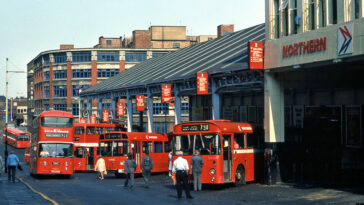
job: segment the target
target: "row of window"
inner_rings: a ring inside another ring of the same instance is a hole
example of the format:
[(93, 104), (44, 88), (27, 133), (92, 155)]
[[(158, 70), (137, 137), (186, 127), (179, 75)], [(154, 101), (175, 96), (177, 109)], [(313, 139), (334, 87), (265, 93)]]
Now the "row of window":
[(97, 77), (102, 78), (107, 78), (112, 77), (117, 74), (119, 73), (119, 69), (100, 69), (98, 70), (97, 71)]
[(85, 90), (90, 87), (88, 86), (90, 85), (72, 85), (72, 96), (74, 97), (78, 97), (80, 93), (81, 92), (83, 91), (81, 90)]
[(67, 77), (67, 71), (65, 70), (57, 70), (53, 72), (53, 75), (54, 79), (66, 79)]
[[(72, 78), (91, 78), (91, 69), (74, 69), (76, 70), (72, 70)], [(119, 73), (119, 69), (100, 69), (98, 70), (97, 71), (97, 76), (101, 78), (107, 78), (112, 77), (117, 74)], [(53, 72), (54, 79), (66, 79), (67, 77), (67, 71), (65, 70), (58, 70)], [(50, 80), (50, 76), (49, 71), (45, 71), (47, 72), (44, 72), (44, 79), (46, 80)]]

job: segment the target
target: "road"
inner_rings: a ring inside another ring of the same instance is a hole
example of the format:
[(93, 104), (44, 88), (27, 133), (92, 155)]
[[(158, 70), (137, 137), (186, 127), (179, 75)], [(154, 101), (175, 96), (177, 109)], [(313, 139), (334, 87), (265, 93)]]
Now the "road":
[[(140, 176), (136, 178), (134, 190), (123, 187), (124, 179), (116, 178), (112, 175), (107, 175), (104, 180), (97, 180), (97, 173), (76, 173), (69, 179), (53, 176), (49, 176), (34, 178), (29, 175), (28, 166), (23, 160), (24, 156), (24, 150), (8, 147), (9, 151), (14, 150), (21, 160), (24, 170), (17, 172), (19, 178), (34, 189), (60, 204), (75, 204), (79, 205), (86, 204), (94, 205), (107, 204), (192, 204), (207, 204), (211, 205), (218, 204), (280, 204), (284, 203), (289, 204), (325, 204), (329, 203), (338, 204), (347, 204), (364, 203), (364, 197), (362, 190), (346, 188), (344, 189), (325, 188), (314, 186), (297, 187), (289, 184), (282, 184), (270, 186), (257, 183), (251, 183), (241, 187), (225, 186), (215, 186), (203, 187), (204, 190), (200, 192), (192, 192), (194, 199), (186, 199), (178, 200), (175, 189), (168, 177), (164, 174), (157, 174), (152, 176), (149, 189), (145, 189), (143, 180)], [(4, 144), (0, 142), (0, 153), (4, 153)]]

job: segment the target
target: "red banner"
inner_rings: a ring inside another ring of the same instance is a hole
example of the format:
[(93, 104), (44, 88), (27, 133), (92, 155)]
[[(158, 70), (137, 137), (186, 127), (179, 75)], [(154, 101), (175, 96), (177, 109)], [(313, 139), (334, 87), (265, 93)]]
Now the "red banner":
[(145, 110), (144, 99), (144, 95), (137, 95), (136, 98), (136, 110), (139, 111), (143, 111)]
[(102, 113), (102, 118), (103, 122), (109, 122), (109, 110), (103, 110)]
[(125, 103), (119, 102), (117, 104), (117, 116), (120, 117), (124, 116), (125, 112)]
[(80, 123), (86, 123), (86, 118), (85, 117), (81, 117), (80, 119)]
[(249, 51), (250, 65), (250, 69), (263, 69), (263, 42), (249, 42)]
[(161, 88), (162, 88), (162, 103), (166, 102), (170, 103), (172, 98), (171, 95), (171, 84), (163, 84)]
[(91, 123), (95, 124), (96, 122), (96, 115), (95, 114), (91, 114), (90, 117), (90, 123)]
[(208, 73), (204, 72), (206, 73), (197, 73), (197, 94), (200, 95), (207, 95), (208, 93)]

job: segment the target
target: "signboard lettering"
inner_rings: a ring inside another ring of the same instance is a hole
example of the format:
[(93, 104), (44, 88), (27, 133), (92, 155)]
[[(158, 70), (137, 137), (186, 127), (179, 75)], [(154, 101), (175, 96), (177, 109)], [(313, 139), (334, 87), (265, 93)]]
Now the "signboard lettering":
[(145, 110), (144, 99), (144, 95), (137, 95), (136, 98), (136, 110), (139, 111), (143, 111)]
[(182, 125), (182, 132), (197, 131), (209, 131), (209, 125), (207, 124), (201, 124), (199, 125)]
[(120, 117), (124, 116), (125, 114), (125, 103), (121, 102), (118, 102), (117, 105), (117, 116)]
[(263, 69), (263, 42), (249, 42), (249, 51), (250, 65), (250, 69)]
[(90, 123), (91, 123), (95, 124), (96, 122), (96, 115), (95, 114), (91, 114), (90, 117)]
[(171, 84), (163, 84), (162, 87), (162, 101), (163, 103), (166, 102), (170, 103), (171, 101)]
[(283, 46), (283, 58), (294, 56), (298, 56), (316, 52), (325, 51), (327, 46), (326, 47), (327, 43), (326, 37), (322, 37), (324, 38), (319, 38), (311, 40), (300, 42)]
[(197, 73), (197, 94), (200, 95), (207, 95), (208, 93), (208, 73), (204, 72), (206, 73)]
[(103, 110), (102, 112), (102, 116), (103, 122), (109, 122), (109, 110)]

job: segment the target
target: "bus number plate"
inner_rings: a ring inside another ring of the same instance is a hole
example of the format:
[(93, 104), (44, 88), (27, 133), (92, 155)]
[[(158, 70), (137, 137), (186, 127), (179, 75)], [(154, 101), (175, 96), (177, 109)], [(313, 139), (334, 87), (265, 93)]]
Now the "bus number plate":
[(196, 131), (208, 131), (209, 129), (209, 125), (207, 124), (201, 124), (199, 125), (182, 125), (182, 130), (183, 132)]
[(58, 166), (60, 163), (58, 162), (52, 162), (52, 165)]

